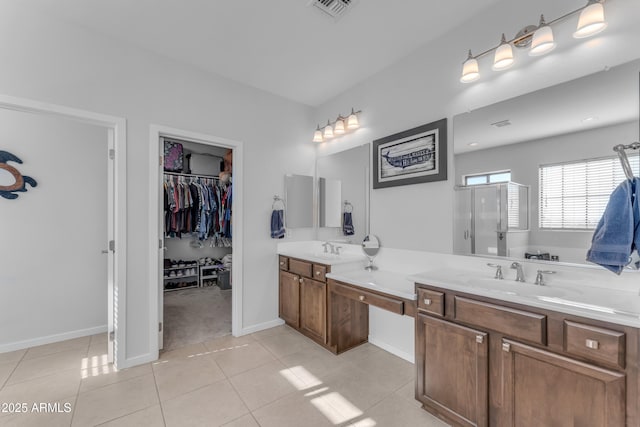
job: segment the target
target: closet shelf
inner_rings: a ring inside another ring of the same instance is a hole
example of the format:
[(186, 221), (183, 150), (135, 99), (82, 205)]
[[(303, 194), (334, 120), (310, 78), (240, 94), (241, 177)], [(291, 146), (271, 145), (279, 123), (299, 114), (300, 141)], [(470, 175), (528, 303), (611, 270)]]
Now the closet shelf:
[(189, 286), (173, 288), (168, 288), (170, 289), (165, 288), (164, 291), (165, 292), (175, 291), (187, 289), (193, 288), (197, 288), (199, 286), (197, 285), (193, 285)]
[(165, 280), (173, 280), (186, 278), (191, 277), (198, 277), (198, 276), (197, 272), (196, 274), (191, 274), (178, 276), (170, 277), (164, 277)]
[(194, 268), (198, 265), (196, 264), (191, 264), (181, 267), (167, 267), (162, 270), (166, 271), (177, 270), (182, 270), (192, 268)]

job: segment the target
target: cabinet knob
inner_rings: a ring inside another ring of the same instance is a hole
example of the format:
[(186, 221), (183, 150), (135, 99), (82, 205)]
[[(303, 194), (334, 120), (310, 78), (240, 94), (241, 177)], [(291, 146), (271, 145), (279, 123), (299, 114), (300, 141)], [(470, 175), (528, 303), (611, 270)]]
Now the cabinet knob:
[(424, 300), (424, 304), (428, 306), (432, 304), (432, 300), (428, 298), (425, 298)]
[(284, 261), (282, 261), (281, 260), (280, 265), (284, 265)]
[(303, 278), (300, 278), (299, 281), (300, 284), (302, 284), (304, 280)]
[(502, 350), (506, 352), (510, 352), (510, 344), (508, 343), (503, 343), (502, 346)]
[(476, 335), (476, 342), (479, 343), (483, 343), (484, 341), (484, 337), (481, 335)]
[(364, 295), (360, 295), (359, 298), (360, 301), (364, 301), (365, 297)]
[(596, 349), (596, 351), (599, 347), (599, 343), (597, 340), (587, 339), (586, 339), (585, 343), (586, 347), (592, 349)]
[(318, 276), (322, 273), (319, 271), (317, 271), (315, 272), (316, 276)]

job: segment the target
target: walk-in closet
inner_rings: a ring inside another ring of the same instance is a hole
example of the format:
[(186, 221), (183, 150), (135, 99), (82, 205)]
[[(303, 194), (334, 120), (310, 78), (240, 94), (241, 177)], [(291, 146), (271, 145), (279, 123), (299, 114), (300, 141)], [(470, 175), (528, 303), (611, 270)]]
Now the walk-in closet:
[(170, 350), (230, 334), (232, 325), (232, 234), (231, 230), (233, 193), (232, 164), (233, 152), (227, 148), (172, 138), (160, 137), (160, 146), (163, 151), (162, 210), (163, 259), (161, 285), (163, 299), (161, 322), (163, 351)]

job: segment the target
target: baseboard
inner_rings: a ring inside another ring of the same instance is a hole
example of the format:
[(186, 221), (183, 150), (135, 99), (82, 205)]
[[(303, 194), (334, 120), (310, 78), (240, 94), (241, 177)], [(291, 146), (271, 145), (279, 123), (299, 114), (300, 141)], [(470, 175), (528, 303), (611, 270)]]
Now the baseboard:
[(398, 349), (384, 342), (377, 340), (369, 335), (368, 340), (369, 343), (378, 347), (411, 363), (415, 363), (415, 355), (406, 352)]
[(0, 353), (9, 352), (57, 342), (92, 335), (103, 333), (107, 333), (107, 325), (106, 325), (84, 329), (57, 334), (41, 337), (5, 344), (0, 344)]
[(284, 320), (279, 318), (271, 321), (266, 322), (244, 328), (241, 331), (241, 336), (257, 332), (279, 326), (285, 324)]

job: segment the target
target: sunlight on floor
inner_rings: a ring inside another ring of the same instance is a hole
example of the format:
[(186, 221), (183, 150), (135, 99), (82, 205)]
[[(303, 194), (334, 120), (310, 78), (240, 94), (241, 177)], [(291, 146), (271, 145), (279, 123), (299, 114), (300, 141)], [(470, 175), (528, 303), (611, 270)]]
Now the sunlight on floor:
[(296, 366), (279, 372), (286, 379), (295, 387), (299, 390), (304, 390), (313, 387), (321, 385), (323, 381), (321, 381), (309, 372), (302, 366)]
[(350, 425), (350, 427), (373, 427), (377, 425), (377, 424), (373, 419), (369, 418), (366, 418), (361, 420), (357, 421)]
[(330, 392), (330, 393), (320, 396), (311, 400), (311, 403), (330, 421), (334, 424), (340, 424), (362, 415), (363, 413), (360, 409), (355, 406), (339, 393), (335, 392)]
[(101, 375), (105, 375), (110, 373), (117, 372), (113, 364), (108, 363), (108, 354), (104, 354), (100, 356), (94, 356), (90, 358), (83, 358), (81, 362), (81, 377), (84, 379), (90, 377), (95, 377)]

